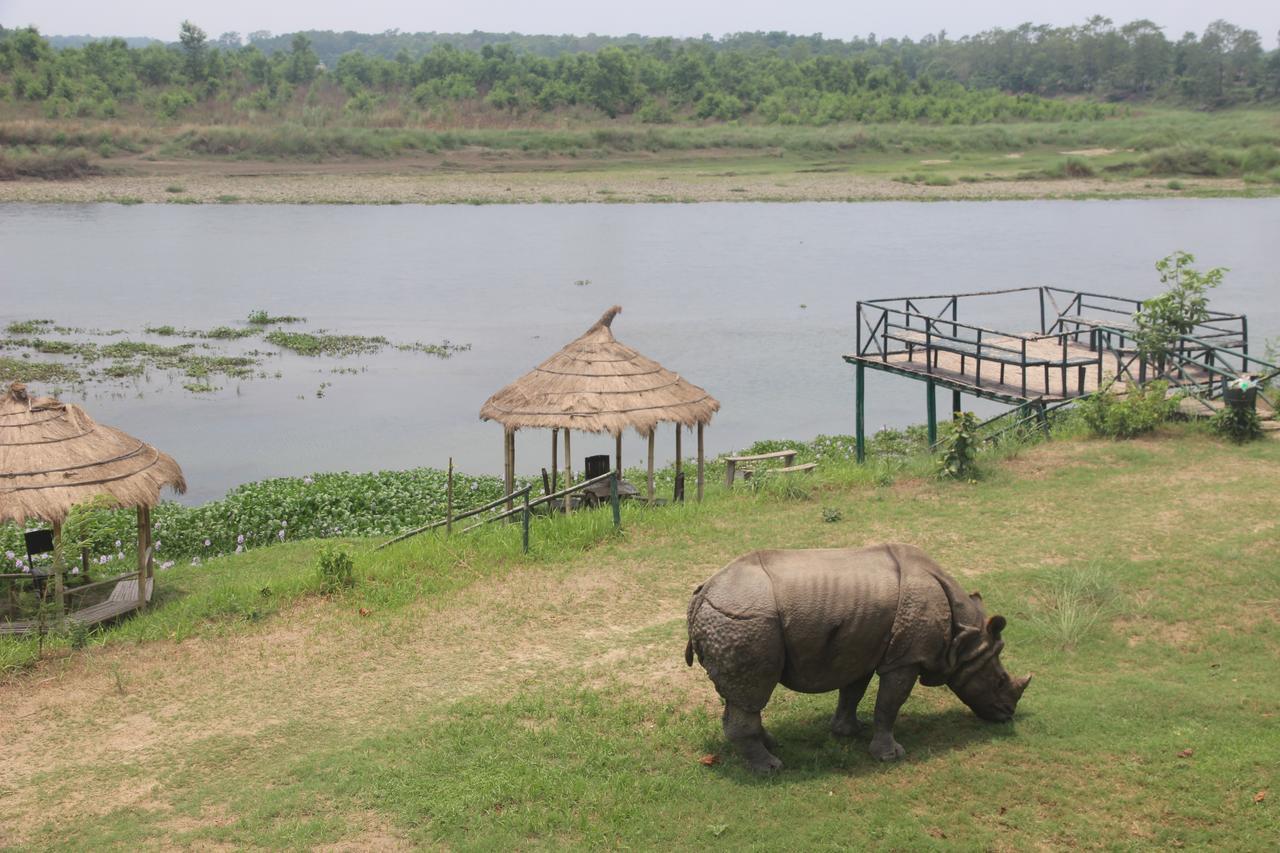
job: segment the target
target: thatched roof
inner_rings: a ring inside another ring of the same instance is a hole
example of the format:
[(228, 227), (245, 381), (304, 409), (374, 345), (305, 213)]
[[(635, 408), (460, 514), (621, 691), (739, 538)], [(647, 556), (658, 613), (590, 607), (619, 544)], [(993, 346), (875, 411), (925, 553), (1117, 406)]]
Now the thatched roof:
[(172, 458), (124, 432), (95, 423), (79, 406), (62, 403), (52, 398), (29, 398), (25, 385), (15, 382), (0, 395), (0, 522), (33, 519), (62, 523), (73, 506), (104, 494), (117, 506), (155, 506), (162, 486), (169, 485), (181, 494), (187, 487), (181, 470)]
[(491, 396), (481, 409), (480, 419), (498, 421), (511, 430), (523, 428), (567, 428), (590, 432), (606, 432), (616, 435), (630, 427), (645, 435), (661, 422), (673, 422), (688, 426), (708, 423), (720, 404), (704, 390), (615, 339), (610, 324), (622, 307), (614, 306), (583, 334), (530, 372)]

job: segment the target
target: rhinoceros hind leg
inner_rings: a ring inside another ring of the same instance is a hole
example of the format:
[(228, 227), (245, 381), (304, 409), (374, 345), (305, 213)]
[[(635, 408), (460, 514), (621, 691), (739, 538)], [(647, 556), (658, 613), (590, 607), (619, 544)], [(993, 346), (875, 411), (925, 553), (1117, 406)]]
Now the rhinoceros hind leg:
[(852, 683), (840, 689), (837, 708), (832, 718), (831, 727), (832, 734), (838, 737), (851, 737), (857, 734), (862, 727), (856, 716), (856, 710), (864, 695), (871, 679), (872, 674), (868, 673), (866, 677)]
[(769, 774), (782, 768), (782, 762), (766, 748), (766, 738), (772, 742), (772, 737), (764, 730), (759, 712), (749, 712), (727, 703), (722, 720), (725, 736), (738, 748), (751, 770), (758, 774)]
[(892, 730), (899, 710), (910, 694), (919, 674), (916, 667), (904, 667), (880, 675), (877, 697), (875, 706), (873, 735), (869, 748), (870, 755), (882, 761), (892, 761), (905, 757), (905, 750), (893, 737)]

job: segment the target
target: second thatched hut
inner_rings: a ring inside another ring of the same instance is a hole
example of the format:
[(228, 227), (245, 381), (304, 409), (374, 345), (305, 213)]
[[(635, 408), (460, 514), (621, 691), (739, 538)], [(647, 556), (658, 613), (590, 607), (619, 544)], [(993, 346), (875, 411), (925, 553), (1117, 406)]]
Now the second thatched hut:
[(497, 421), (504, 426), (504, 468), (508, 495), (513, 491), (515, 472), (515, 431), (525, 428), (552, 429), (552, 469), (556, 470), (557, 434), (563, 429), (566, 480), (572, 479), (571, 430), (615, 435), (615, 470), (622, 471), (622, 433), (630, 427), (648, 441), (648, 498), (654, 497), (654, 436), (659, 423), (676, 424), (676, 468), (679, 475), (682, 463), (681, 429), (697, 429), (697, 499), (703, 496), (705, 456), (704, 429), (721, 405), (709, 393), (615, 339), (610, 325), (622, 308), (614, 305), (587, 331), (525, 375), (498, 391), (485, 402), (480, 412), (481, 419)]

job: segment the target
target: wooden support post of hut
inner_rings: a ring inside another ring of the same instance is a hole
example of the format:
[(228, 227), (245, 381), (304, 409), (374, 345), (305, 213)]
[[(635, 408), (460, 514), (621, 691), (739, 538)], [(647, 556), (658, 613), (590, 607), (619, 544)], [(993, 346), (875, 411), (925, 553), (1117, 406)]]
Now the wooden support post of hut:
[[(719, 409), (719, 403), (704, 390), (615, 339), (610, 325), (622, 308), (614, 306), (584, 333), (528, 373), (491, 396), (481, 408), (480, 419), (497, 421), (508, 431), (533, 427), (553, 430), (552, 470), (556, 470), (555, 431), (565, 430), (565, 477), (571, 477), (572, 465), (569, 430), (609, 434), (615, 437), (615, 468), (622, 470), (622, 433), (630, 428), (650, 441), (649, 472), (654, 465), (653, 436), (658, 424), (670, 422), (679, 427), (698, 427), (699, 501), (701, 497), (704, 466), (703, 429)], [(649, 493), (652, 498), (653, 474), (649, 474)]]
[(702, 501), (704, 492), (705, 464), (704, 426), (701, 422), (697, 424), (697, 489), (696, 494), (698, 503)]
[[(573, 477), (572, 470), (572, 459), (570, 433), (570, 429), (564, 428), (564, 435), (565, 479), (564, 488), (569, 488), (572, 484)], [(566, 512), (570, 512), (572, 494), (566, 493), (564, 500), (564, 508)]]
[(683, 486), (683, 479), (682, 430), (682, 426), (678, 422), (675, 426), (675, 477), (674, 496), (676, 500), (684, 501)]
[(654, 472), (655, 460), (655, 432), (652, 428), (647, 435), (647, 472), (646, 487), (648, 500), (652, 501), (655, 496), (655, 476)]
[[(39, 519), (51, 525), (55, 536), (55, 593), (58, 599), (76, 598), (77, 587), (64, 587), (65, 556), (61, 530), (69, 512), (75, 505), (103, 499), (111, 506), (137, 508), (138, 571), (135, 578), (117, 581), (107, 601), (91, 606), (67, 606), (66, 616), (83, 624), (93, 624), (145, 606), (155, 591), (150, 509), (158, 503), (161, 487), (168, 486), (181, 494), (187, 487), (177, 462), (155, 448), (116, 429), (97, 424), (81, 407), (49, 398), (32, 398), (22, 383), (13, 383), (0, 397), (0, 475), (6, 486), (0, 493), (0, 520), (22, 524)], [(40, 619), (0, 623), (0, 632), (13, 633), (40, 629)]]
[(558, 450), (559, 428), (553, 428), (551, 442), (551, 478), (549, 495), (559, 490), (557, 488), (559, 473), (557, 456)]

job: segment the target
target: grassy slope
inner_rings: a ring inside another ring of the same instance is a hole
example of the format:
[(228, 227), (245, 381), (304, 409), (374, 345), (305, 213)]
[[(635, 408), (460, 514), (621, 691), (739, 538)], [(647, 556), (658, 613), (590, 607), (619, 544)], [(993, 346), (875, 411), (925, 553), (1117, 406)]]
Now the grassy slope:
[[(306, 542), (169, 573), (163, 587), (189, 592), (110, 632), (102, 649), (49, 661), (0, 690), (7, 713), (0, 732), (11, 753), (0, 770), (1, 844), (58, 847), (149, 844), (310, 846), (333, 841), (392, 847), (427, 842), (459, 847), (708, 845), (727, 848), (976, 847), (1183, 845), (1265, 849), (1280, 829), (1274, 797), (1253, 801), (1275, 783), (1280, 685), (1273, 676), (1280, 648), (1278, 442), (1231, 448), (1185, 429), (1131, 444), (1067, 440), (1027, 451), (975, 486), (908, 480), (877, 488), (868, 472), (827, 470), (806, 499), (713, 491), (707, 504), (652, 512), (628, 510), (625, 535), (611, 538), (603, 514), (535, 527), (533, 557), (521, 559), (516, 530), (493, 530), (474, 540), (419, 540), (358, 560), (362, 584), (334, 600), (297, 599), (311, 584)], [(905, 764), (881, 767), (866, 756), (864, 739), (836, 743), (825, 731), (834, 699), (778, 692), (766, 715), (787, 768), (774, 780), (755, 780), (724, 747), (714, 693), (701, 670), (683, 667), (683, 610), (690, 588), (731, 557), (752, 547), (857, 545), (888, 538), (920, 543), (1009, 618), (1007, 665), (1038, 673), (1012, 726), (984, 725), (942, 689), (918, 688), (902, 714), (898, 735), (909, 752)], [(1117, 595), (1103, 620), (1073, 648), (1063, 649), (1046, 607), (1051, 580), (1065, 571), (1103, 569)], [(844, 519), (824, 524), (822, 508), (839, 509)], [(710, 752), (724, 757), (712, 768), (697, 761)]]

